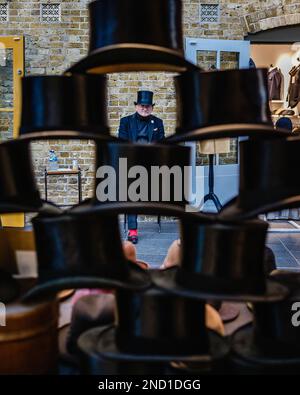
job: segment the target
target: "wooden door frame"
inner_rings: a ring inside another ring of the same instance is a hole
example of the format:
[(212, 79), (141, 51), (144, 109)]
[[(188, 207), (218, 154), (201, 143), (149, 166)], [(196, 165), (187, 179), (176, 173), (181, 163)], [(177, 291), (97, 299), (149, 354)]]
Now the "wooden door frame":
[(0, 36), (0, 48), (9, 49), (13, 49), (13, 108), (6, 108), (0, 109), (0, 111), (7, 112), (13, 111), (13, 136), (14, 138), (18, 137), (19, 133), (19, 129), (21, 113), (21, 79), (24, 74), (24, 36)]
[[(24, 36), (0, 36), (0, 48), (13, 50), (13, 108), (1, 108), (0, 111), (3, 112), (13, 112), (13, 137), (17, 138), (19, 134), (19, 129), (21, 118), (21, 79), (24, 75)], [(2, 226), (9, 227), (24, 227), (25, 223), (25, 218), (24, 214), (8, 214), (0, 217)]]

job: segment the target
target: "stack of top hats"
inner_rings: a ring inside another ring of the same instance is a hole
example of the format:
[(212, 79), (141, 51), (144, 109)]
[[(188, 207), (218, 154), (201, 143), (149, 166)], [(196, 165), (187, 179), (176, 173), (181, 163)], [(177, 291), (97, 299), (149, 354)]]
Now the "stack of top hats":
[(245, 374), (257, 373), (258, 374), (299, 374), (299, 357), (300, 353), (299, 346), (299, 328), (300, 324), (299, 317), (300, 300), (299, 289), (300, 282), (299, 273), (286, 272), (282, 271), (273, 271), (270, 279), (289, 288), (290, 294), (285, 300), (266, 303), (253, 303), (254, 324), (245, 326), (236, 331), (232, 337), (231, 370), (236, 373)]
[[(256, 217), (267, 210), (298, 204), (298, 183), (292, 175), (295, 168), (297, 139), (291, 139), (285, 130), (273, 130), (268, 106), (267, 71), (262, 69), (204, 72), (184, 59), (181, 21), (182, 5), (180, 0), (152, 0), (141, 7), (138, 0), (97, 0), (89, 4), (91, 30), (89, 55), (70, 68), (64, 76), (24, 77), (22, 85), (22, 118), (19, 137), (16, 141), (0, 144), (0, 212), (34, 211), (40, 213), (33, 221), (35, 233), (39, 268), (39, 283), (23, 296), (23, 303), (48, 297), (63, 289), (88, 287), (116, 289), (117, 319), (112, 327), (95, 329), (84, 334), (79, 341), (85, 373), (131, 373), (137, 368), (139, 373), (164, 372), (172, 363), (197, 364), (199, 371), (210, 371), (221, 366), (230, 348), (224, 339), (206, 328), (204, 307), (207, 299), (248, 301), (269, 306), (287, 297), (288, 289), (281, 283), (265, 278), (263, 264), (267, 225)], [(178, 200), (175, 192), (166, 204), (160, 195), (151, 203), (153, 185), (149, 185), (149, 203), (99, 203), (96, 198), (96, 182), (94, 199), (64, 212), (53, 205), (45, 205), (38, 194), (33, 175), (29, 149), (30, 142), (37, 139), (66, 138), (94, 139), (97, 152), (96, 167), (108, 165), (118, 169), (119, 158), (127, 158), (129, 166), (140, 165), (148, 169), (154, 166), (178, 166), (182, 169), (190, 164), (190, 148), (179, 145), (184, 142), (249, 135), (249, 140), (241, 143), (240, 195), (217, 216), (184, 212), (185, 199)], [(106, 83), (105, 72), (138, 71), (174, 71), (180, 74), (176, 77), (177, 113), (178, 124), (175, 134), (159, 144), (139, 145), (129, 144), (110, 135), (107, 120)], [(118, 216), (122, 213), (138, 213), (177, 216), (180, 222), (182, 249), (180, 268), (163, 271), (145, 271), (124, 257), (118, 225)], [(12, 291), (4, 274), (1, 278), (2, 289)]]

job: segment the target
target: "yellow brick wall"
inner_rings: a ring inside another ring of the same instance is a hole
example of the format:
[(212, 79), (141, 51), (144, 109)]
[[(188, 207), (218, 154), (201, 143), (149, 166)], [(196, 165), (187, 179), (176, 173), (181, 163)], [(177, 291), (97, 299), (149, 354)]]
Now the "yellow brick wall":
[[(87, 5), (90, 0), (75, 0), (61, 1), (61, 22), (53, 24), (40, 23), (40, 0), (10, 0), (9, 5), (9, 23), (0, 22), (0, 35), (16, 35), (21, 34), (25, 36), (26, 75), (41, 74), (60, 74), (76, 61), (86, 55), (88, 50), (89, 30)], [(183, 0), (183, 27), (184, 37), (234, 39), (241, 39), (250, 32), (254, 32), (280, 26), (300, 23), (300, 4), (298, 0), (265, 0), (261, 1), (211, 0)], [(108, 102), (109, 121), (113, 133), (117, 132), (120, 117), (135, 112), (133, 103), (136, 98), (136, 91), (140, 89), (149, 89), (155, 91), (155, 114), (163, 119), (167, 134), (173, 133), (176, 122), (176, 107), (175, 94), (172, 74), (164, 73), (124, 73), (109, 75)], [(60, 141), (34, 143), (33, 148), (35, 168), (41, 192), (44, 193), (43, 174), (44, 167), (47, 165), (48, 149), (56, 149), (61, 167), (70, 167), (73, 159), (76, 158), (83, 170), (83, 179), (84, 197), (90, 196), (92, 192), (94, 165), (94, 148), (93, 143), (80, 141), (70, 143), (66, 141)], [(76, 202), (76, 188), (75, 179), (67, 180), (63, 178), (51, 181), (50, 190), (55, 200), (60, 203)], [(200, 3), (220, 3), (220, 23), (206, 24), (200, 24)], [(7, 138), (8, 128), (8, 123), (7, 119), (0, 120), (0, 138)], [(44, 0), (45, 3), (58, 3), (57, 0)]]

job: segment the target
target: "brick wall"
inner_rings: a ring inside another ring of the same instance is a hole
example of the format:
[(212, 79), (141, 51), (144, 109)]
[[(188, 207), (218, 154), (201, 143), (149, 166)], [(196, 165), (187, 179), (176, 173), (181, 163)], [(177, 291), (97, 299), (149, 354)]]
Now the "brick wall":
[[(61, 74), (69, 65), (85, 55), (88, 47), (88, 23), (87, 0), (55, 1), (43, 1), (33, 0), (27, 1), (11, 0), (9, 4), (9, 23), (0, 23), (0, 36), (25, 35), (25, 75), (48, 74)], [(93, 184), (94, 166), (94, 146), (92, 142), (78, 141), (72, 142), (64, 141), (39, 142), (32, 144), (32, 149), (36, 175), (41, 192), (44, 197), (44, 169), (47, 164), (48, 153), (50, 149), (55, 149), (58, 155), (60, 167), (71, 167), (73, 159), (77, 159), (83, 173), (83, 194), (84, 198), (91, 196)], [(77, 190), (76, 177), (50, 177), (49, 182), (49, 194), (54, 201), (60, 204), (72, 204), (77, 202)], [(61, 11), (61, 21), (57, 23), (42, 23), (40, 13), (41, 3), (60, 3)], [(5, 139), (12, 136), (12, 126), (10, 114), (2, 114), (0, 118), (0, 138)], [(6, 87), (6, 79), (2, 72), (9, 69), (0, 68), (0, 95)], [(8, 92), (4, 100), (7, 101)]]
[[(88, 0), (71, 0), (65, 1), (53, 0), (10, 0), (9, 5), (9, 22), (0, 22), (0, 36), (25, 35), (25, 67), (27, 75), (40, 74), (60, 74), (74, 62), (86, 55), (88, 48), (88, 17), (87, 6)], [(234, 39), (242, 39), (249, 32), (255, 32), (278, 26), (300, 23), (300, 2), (291, 0), (238, 1), (232, 0), (183, 0), (183, 28), (185, 37)], [(176, 106), (172, 74), (164, 73), (123, 73), (109, 75), (109, 100), (108, 104), (109, 120), (112, 131), (116, 133), (120, 117), (132, 113), (135, 109), (133, 103), (136, 97), (136, 91), (140, 89), (149, 89), (155, 91), (155, 114), (163, 118), (167, 134), (173, 133), (176, 120)], [(43, 177), (43, 171), (47, 163), (48, 152), (50, 148), (56, 150), (62, 167), (71, 166), (72, 159), (76, 158), (83, 171), (84, 198), (92, 194), (93, 178), (94, 147), (92, 142), (83, 142), (53, 141), (51, 142), (36, 142), (32, 147), (36, 172), (42, 195), (44, 190)], [(74, 203), (76, 199), (76, 180), (71, 178), (53, 178), (50, 184), (50, 192), (54, 200), (60, 203)], [(61, 3), (61, 21), (57, 23), (41, 23), (40, 16), (40, 9), (41, 3)], [(220, 19), (218, 23), (199, 23), (200, 7), (203, 3), (220, 3)], [(5, 139), (11, 136), (12, 130), (10, 114), (1, 114), (0, 119), (0, 138)], [(6, 84), (7, 78), (3, 76), (3, 68), (0, 68), (0, 96), (9, 95)], [(224, 67), (230, 67), (235, 64), (235, 59), (224, 59)], [(211, 58), (206, 64), (211, 64)]]

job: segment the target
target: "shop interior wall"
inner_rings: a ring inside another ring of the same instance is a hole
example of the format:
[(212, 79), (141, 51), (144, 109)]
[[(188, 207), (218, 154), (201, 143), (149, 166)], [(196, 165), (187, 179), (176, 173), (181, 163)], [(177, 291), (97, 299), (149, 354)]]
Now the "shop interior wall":
[(286, 107), (287, 106), (286, 99), (289, 85), (290, 81), (290, 77), (289, 72), (294, 65), (300, 64), (300, 62), (296, 60), (300, 55), (300, 51), (292, 51), (292, 44), (251, 44), (251, 56), (255, 63), (257, 67), (265, 67), (269, 68), (271, 64), (275, 67), (278, 67), (283, 75), (284, 79), (282, 98), (285, 102)]

